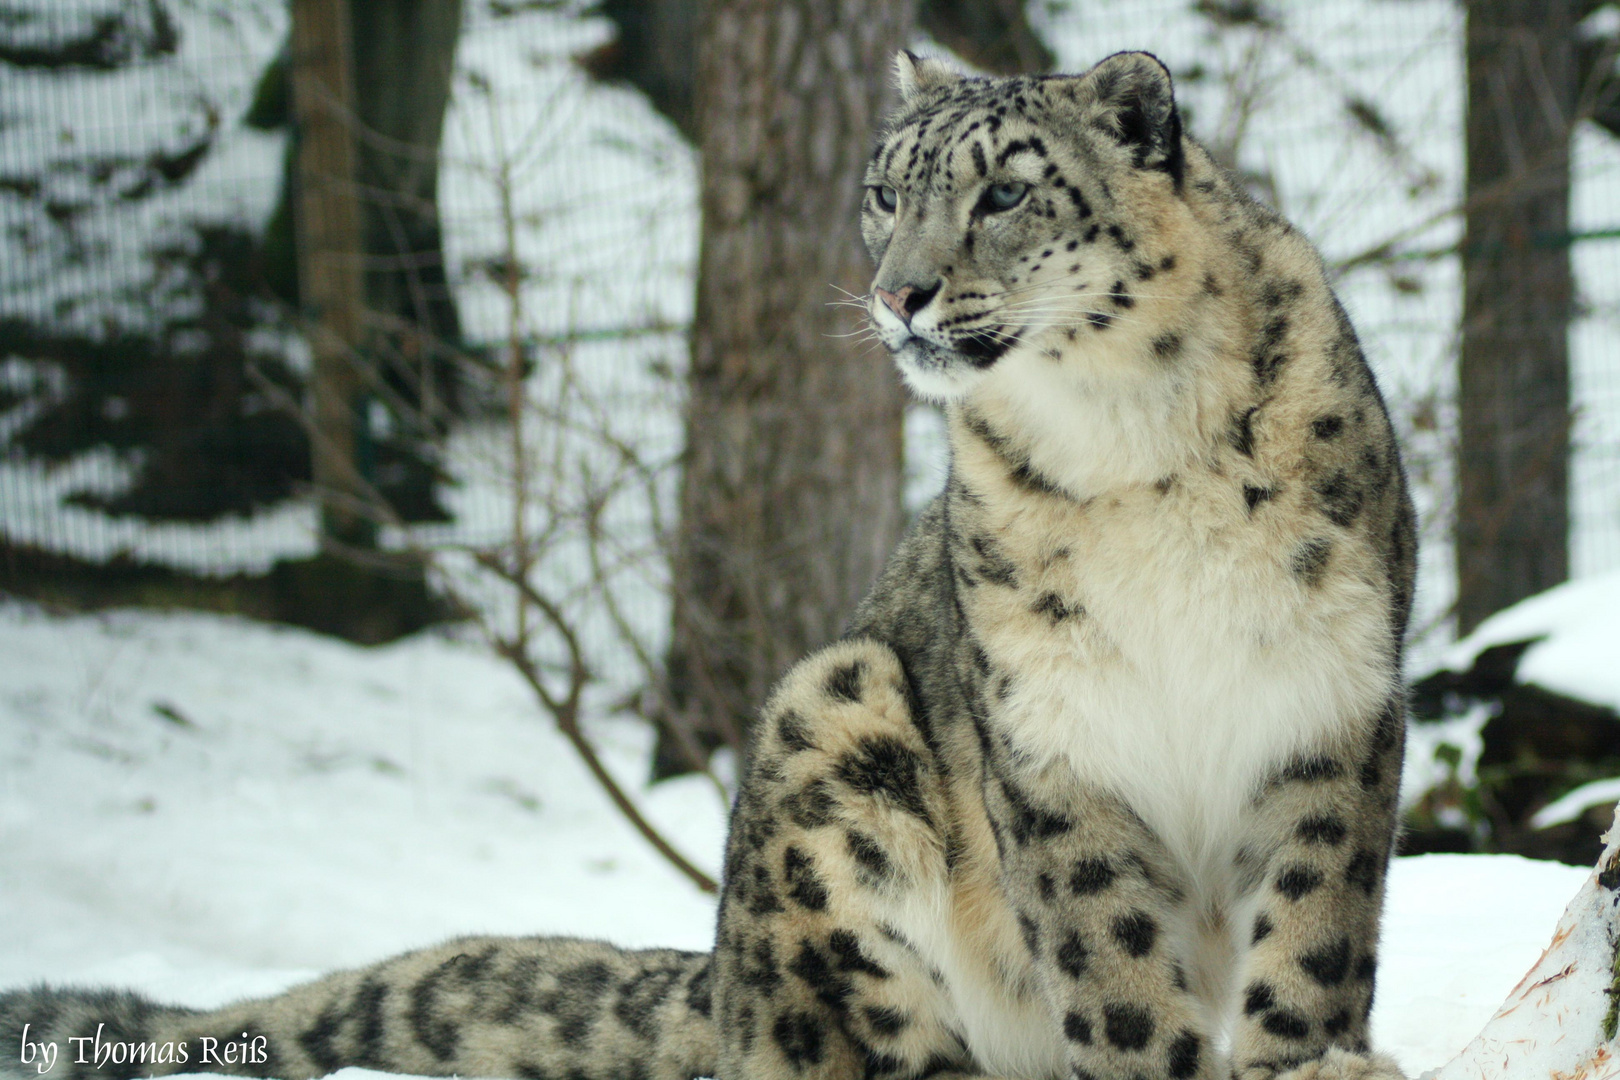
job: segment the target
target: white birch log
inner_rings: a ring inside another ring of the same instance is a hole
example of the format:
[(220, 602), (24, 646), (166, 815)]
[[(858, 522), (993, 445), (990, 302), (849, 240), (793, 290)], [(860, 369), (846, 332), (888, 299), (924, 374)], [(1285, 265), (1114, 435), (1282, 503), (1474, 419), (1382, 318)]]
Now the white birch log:
[(1615, 823), (1604, 837), (1605, 847), (1591, 875), (1567, 907), (1546, 950), (1479, 1033), (1459, 1055), (1440, 1069), (1423, 1074), (1420, 1080), (1615, 1080), (1620, 1077), (1620, 1043), (1616, 1042), (1617, 1007), (1620, 1003), (1620, 832), (1620, 811), (1617, 807)]

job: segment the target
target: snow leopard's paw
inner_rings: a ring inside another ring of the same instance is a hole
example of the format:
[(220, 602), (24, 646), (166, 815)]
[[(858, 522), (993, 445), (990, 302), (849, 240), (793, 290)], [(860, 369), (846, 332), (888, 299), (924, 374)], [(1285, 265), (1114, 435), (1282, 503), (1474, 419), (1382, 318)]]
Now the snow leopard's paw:
[(1330, 1048), (1323, 1056), (1280, 1075), (1277, 1080), (1408, 1080), (1392, 1057), (1379, 1053), (1364, 1054), (1353, 1053), (1338, 1048)]

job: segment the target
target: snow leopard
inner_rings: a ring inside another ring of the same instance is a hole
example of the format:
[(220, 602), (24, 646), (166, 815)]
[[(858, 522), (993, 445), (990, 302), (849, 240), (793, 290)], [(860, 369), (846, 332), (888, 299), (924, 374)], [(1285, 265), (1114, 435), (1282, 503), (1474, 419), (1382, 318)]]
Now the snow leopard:
[[(188, 1068), (302, 1079), (350, 1065), (411, 1073), (558, 1080), (966, 1080), (1334, 1080), (1401, 1076), (1368, 1042), (1385, 875), (1396, 832), (1405, 709), (1400, 667), (1414, 580), (1414, 519), (1388, 412), (1316, 249), (1185, 134), (1168, 69), (1149, 53), (1118, 53), (1082, 75), (978, 77), (906, 53), (896, 60), (899, 96), (866, 173), (861, 230), (877, 267), (867, 302), (870, 326), (912, 389), (945, 414), (951, 457), (943, 492), (923, 511), (840, 639), (792, 667), (761, 708), (731, 814), (713, 953), (634, 951), (560, 938), (465, 938), (319, 981), (279, 997), (204, 1013), (168, 1008), (119, 991), (23, 990), (0, 1001), (7, 1067), (18, 1069), (20, 1031), (63, 1047), (57, 1075), (118, 1077)], [(95, 1036), (133, 1048), (99, 1066), (82, 1061)]]

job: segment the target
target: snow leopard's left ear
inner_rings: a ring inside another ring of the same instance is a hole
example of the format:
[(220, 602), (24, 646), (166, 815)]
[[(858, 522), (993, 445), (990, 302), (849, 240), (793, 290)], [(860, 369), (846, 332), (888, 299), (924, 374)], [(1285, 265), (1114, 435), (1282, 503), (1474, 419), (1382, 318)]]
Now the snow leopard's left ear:
[(1134, 164), (1139, 168), (1163, 170), (1170, 175), (1179, 191), (1184, 170), (1181, 122), (1169, 70), (1157, 57), (1145, 52), (1121, 52), (1104, 59), (1079, 80), (1080, 93), (1102, 108), (1101, 121), (1120, 143), (1134, 151)]
[(919, 97), (931, 91), (952, 86), (963, 78), (962, 74), (945, 61), (930, 57), (920, 57), (906, 49), (896, 54), (894, 66), (896, 83), (901, 95), (902, 102), (909, 104)]

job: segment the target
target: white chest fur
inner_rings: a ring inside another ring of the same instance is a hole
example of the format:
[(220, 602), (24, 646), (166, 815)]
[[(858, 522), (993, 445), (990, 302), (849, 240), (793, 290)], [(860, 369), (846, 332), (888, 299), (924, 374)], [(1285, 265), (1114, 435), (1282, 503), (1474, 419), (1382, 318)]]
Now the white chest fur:
[[(1042, 522), (1032, 516), (1014, 518), (998, 543), (1018, 554), (1028, 579), (1016, 590), (985, 586), (973, 591), (969, 612), (993, 664), (1012, 675), (1009, 691), (993, 715), (1017, 744), (1043, 762), (1062, 763), (1081, 781), (1122, 796), (1162, 838), (1193, 881), (1219, 879), (1238, 845), (1244, 809), (1267, 773), (1374, 714), (1392, 686), (1383, 601), (1374, 585), (1343, 575), (1308, 584), (1289, 566), (1293, 543), (1248, 515), (1235, 496), (1214, 512), (1210, 477), (1171, 490), (1100, 499), (1055, 540), (1040, 537)], [(1058, 620), (1030, 598), (1053, 594), (1071, 614)], [(1041, 546), (1067, 554), (1038, 556)]]
[[(1123, 798), (1157, 831), (1194, 881), (1230, 863), (1246, 803), (1267, 771), (1374, 714), (1393, 686), (1386, 601), (1380, 585), (1357, 573), (1329, 572), (1305, 581), (1291, 563), (1307, 538), (1339, 545), (1335, 566), (1354, 538), (1324, 535), (1322, 517), (1284, 499), (1246, 506), (1241, 483), (1218, 464), (1234, 397), (1251, 377), (1246, 367), (1220, 363), (1215, 343), (1190, 337), (1179, 367), (1144, 365), (1128, 349), (1092, 349), (1055, 368), (1028, 350), (1016, 350), (990, 372), (969, 407), (1015, 440), (1034, 468), (1082, 502), (1068, 506), (1006, 485), (1006, 463), (958, 425), (957, 467), (985, 495), (979, 527), (1019, 570), (1018, 589), (987, 584), (969, 592), (969, 617), (992, 662), (1013, 677), (995, 718), (1023, 749)], [(1048, 594), (1075, 616), (1056, 620), (1031, 601)]]

